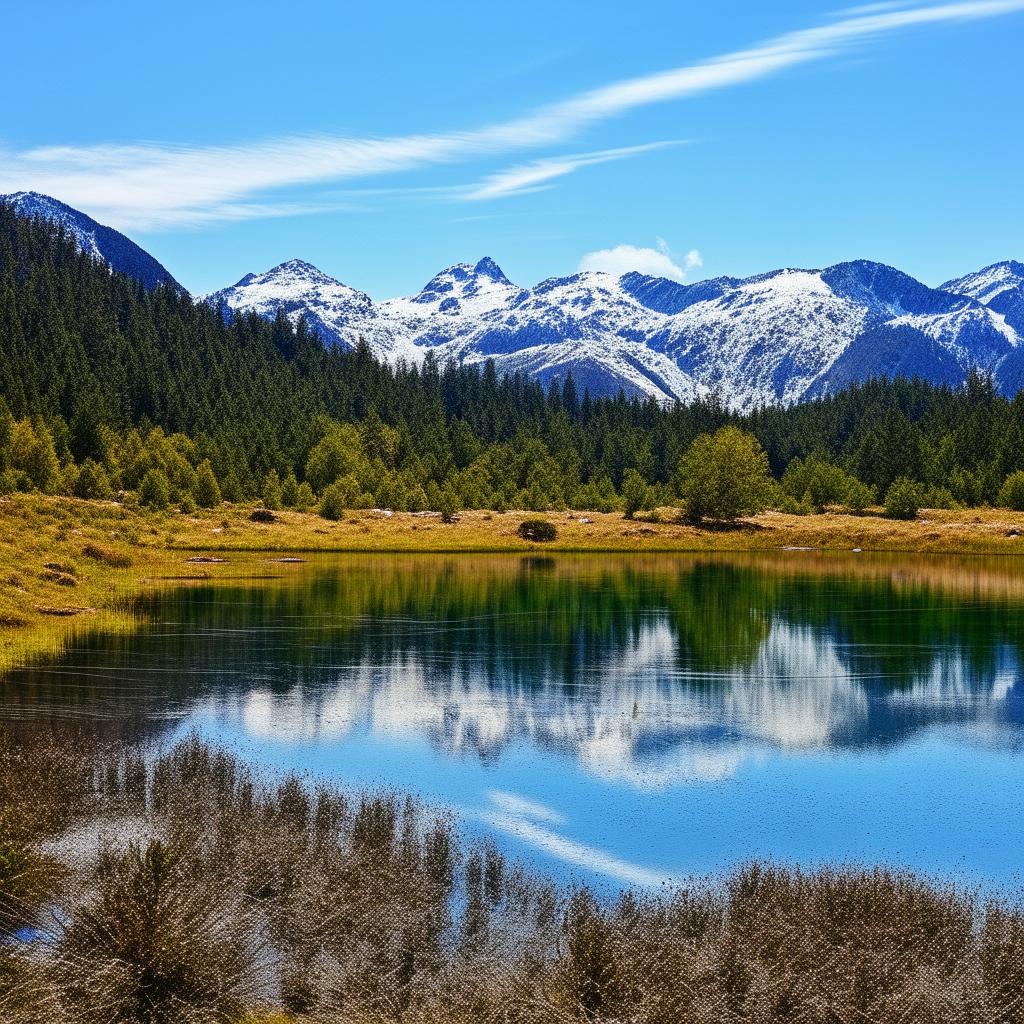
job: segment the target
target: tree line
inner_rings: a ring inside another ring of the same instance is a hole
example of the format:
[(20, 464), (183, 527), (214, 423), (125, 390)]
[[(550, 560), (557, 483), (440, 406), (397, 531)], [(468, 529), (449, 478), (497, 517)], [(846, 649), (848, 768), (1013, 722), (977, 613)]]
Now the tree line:
[(31, 489), (104, 498), (123, 491), (154, 507), (257, 499), (268, 506), (319, 507), (329, 516), (350, 508), (383, 506), (399, 510), (476, 508), (541, 510), (566, 507), (631, 514), (643, 508), (683, 504), (694, 514), (726, 518), (766, 504), (809, 513), (837, 503), (857, 511), (886, 499), (894, 487), (911, 504), (938, 506), (1000, 504), (1024, 507), (1024, 398), (1000, 396), (987, 376), (974, 373), (960, 389), (914, 380), (875, 380), (806, 404), (735, 413), (716, 396), (666, 407), (650, 399), (582, 394), (571, 376), (546, 388), (522, 374), (499, 376), (492, 365), (440, 365), (429, 353), (421, 365), (382, 366), (362, 343), (351, 350), (327, 346), (304, 324), (240, 314), (227, 323), (218, 311), (167, 286), (150, 290), (82, 252), (60, 226), (18, 216), (0, 205), (0, 492)]

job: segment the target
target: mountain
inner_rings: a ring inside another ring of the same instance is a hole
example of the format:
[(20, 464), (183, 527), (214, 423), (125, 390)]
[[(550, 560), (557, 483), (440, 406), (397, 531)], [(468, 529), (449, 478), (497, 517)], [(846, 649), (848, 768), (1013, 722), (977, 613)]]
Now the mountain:
[(1019, 333), (1024, 335), (1024, 263), (1010, 260), (990, 265), (975, 273), (948, 282), (941, 286), (943, 290), (970, 296), (1005, 318), (1007, 323)]
[[(281, 311), (294, 323), (302, 316), (327, 347), (350, 348), (363, 338), (376, 358), (386, 362), (420, 362), (428, 351), (440, 359), (472, 364), (493, 360), (499, 372), (521, 371), (547, 384), (573, 377), (579, 390), (686, 401), (714, 393), (737, 411), (775, 403), (787, 404), (830, 394), (877, 376), (918, 376), (935, 383), (958, 384), (975, 368), (992, 373), (1005, 394), (1024, 390), (1024, 264), (1006, 260), (933, 289), (892, 267), (862, 259), (818, 270), (783, 269), (744, 279), (724, 277), (688, 284), (638, 274), (582, 273), (545, 280), (529, 289), (513, 283), (491, 258), (456, 265), (437, 274), (414, 296), (380, 302), (297, 258), (204, 296), (228, 318), (250, 312), (271, 320)], [(57, 200), (27, 191), (1, 198), (18, 212), (63, 224), (84, 250), (151, 287), (165, 283), (181, 288), (156, 260), (126, 237)]]
[(938, 383), (958, 384), (975, 368), (994, 373), (1005, 390), (1016, 390), (1024, 372), (1024, 325), (1016, 327), (1014, 300), (1024, 279), (1020, 264), (1004, 264), (997, 284), (981, 285), (997, 276), (993, 268), (940, 289), (931, 288), (895, 268), (861, 259), (820, 270), (785, 269), (745, 279), (721, 278), (686, 285), (631, 272), (618, 278), (598, 272), (549, 279), (529, 289), (512, 283), (493, 260), (485, 258), (474, 264), (456, 264), (433, 277), (417, 295), (377, 303), (299, 260), (244, 280), (208, 298), (230, 311), (253, 310), (271, 318), (280, 307), (294, 320), (304, 313), (327, 343), (352, 345), (363, 336), (380, 358), (414, 360), (431, 350), (439, 359), (475, 363), (492, 359), (500, 371), (523, 371), (546, 383), (572, 375), (579, 389), (685, 401), (714, 392), (739, 411), (770, 403), (789, 403), (828, 394), (876, 376), (919, 376)]
[(132, 276), (151, 289), (163, 284), (185, 291), (166, 269), (152, 256), (120, 232), (100, 224), (85, 214), (51, 197), (34, 192), (17, 192), (0, 196), (0, 203), (9, 204), (19, 215), (42, 218), (62, 225), (75, 239), (79, 248), (104, 262), (113, 270)]
[(261, 274), (248, 274), (234, 285), (205, 296), (207, 302), (220, 308), (228, 317), (239, 314), (254, 313), (272, 320), (280, 310), (294, 323), (304, 315), (309, 326), (329, 346), (354, 347), (360, 338), (364, 338), (376, 358), (394, 363), (401, 356), (414, 360), (422, 357), (409, 344), (403, 335), (396, 334), (389, 320), (365, 293), (344, 285), (305, 261), (292, 259)]

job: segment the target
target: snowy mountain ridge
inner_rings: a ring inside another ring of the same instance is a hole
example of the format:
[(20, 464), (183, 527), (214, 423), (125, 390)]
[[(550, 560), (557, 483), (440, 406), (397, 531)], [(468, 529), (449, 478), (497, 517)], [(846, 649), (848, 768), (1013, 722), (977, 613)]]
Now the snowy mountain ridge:
[(893, 268), (861, 259), (820, 270), (784, 269), (745, 279), (722, 278), (685, 285), (632, 272), (619, 278), (596, 271), (549, 279), (527, 289), (512, 283), (491, 258), (473, 264), (458, 264), (437, 274), (416, 296), (376, 302), (296, 260), (212, 294), (207, 299), (230, 311), (253, 310), (270, 317), (280, 308), (295, 321), (303, 314), (327, 344), (352, 345), (363, 336), (379, 359), (416, 361), (432, 350), (438, 359), (474, 363), (493, 360), (500, 372), (523, 371), (546, 383), (572, 375), (578, 387), (605, 394), (623, 391), (664, 401), (689, 400), (714, 392), (735, 409), (796, 401), (827, 394), (876, 375), (915, 375), (955, 385), (976, 367), (999, 376), (1005, 362), (1012, 380), (1024, 364), (1023, 331), (994, 306), (1024, 287), (1012, 271), (990, 271), (984, 285), (970, 277), (936, 290)]
[[(293, 259), (202, 297), (229, 318), (251, 313), (271, 320), (281, 312), (294, 323), (303, 317), (325, 344), (352, 347), (362, 338), (381, 361), (419, 363), (429, 351), (439, 360), (478, 364), (492, 359), (499, 372), (524, 372), (546, 384), (572, 376), (579, 390), (599, 394), (625, 393), (667, 402), (715, 394), (736, 410), (817, 398), (877, 376), (916, 376), (940, 384), (959, 385), (974, 368), (991, 373), (1004, 394), (1024, 390), (1024, 263), (1004, 260), (933, 289), (893, 267), (860, 259), (821, 269), (781, 269), (743, 279), (723, 277), (686, 284), (633, 272), (617, 277), (596, 271), (551, 278), (528, 288), (512, 283), (494, 260), (485, 257), (476, 263), (457, 263), (434, 276), (417, 295), (379, 302), (303, 260)], [(23, 192), (0, 198), (21, 213), (62, 223), (84, 250), (151, 286), (177, 283), (160, 264), (128, 238), (51, 197)]]

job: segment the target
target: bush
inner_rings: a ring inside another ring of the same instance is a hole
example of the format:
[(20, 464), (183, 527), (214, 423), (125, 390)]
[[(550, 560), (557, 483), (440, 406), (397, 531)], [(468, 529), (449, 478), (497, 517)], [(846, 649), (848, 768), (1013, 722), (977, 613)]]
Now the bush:
[(457, 514), (461, 508), (461, 504), (454, 489), (450, 485), (443, 488), (440, 494), (438, 502), (438, 509), (443, 523), (451, 523), (455, 521)]
[(622, 503), (609, 476), (603, 476), (596, 480), (592, 480), (576, 489), (571, 496), (570, 506), (575, 509), (605, 513), (610, 513), (622, 509)]
[(166, 509), (170, 502), (170, 487), (167, 477), (161, 470), (153, 468), (147, 471), (141, 483), (139, 490), (139, 503), (148, 508), (161, 510)]
[(285, 507), (292, 508), (297, 506), (299, 485), (294, 473), (290, 471), (281, 485), (281, 498)]
[(557, 537), (557, 527), (549, 521), (538, 519), (530, 519), (522, 522), (517, 530), (517, 535), (526, 540), (534, 542), (547, 542), (554, 541)]
[(1008, 476), (999, 492), (998, 503), (1000, 507), (1017, 511), (1024, 511), (1024, 471), (1016, 471)]
[(314, 493), (311, 487), (308, 483), (304, 482), (297, 486), (294, 502), (295, 510), (305, 511), (311, 508), (315, 504), (316, 500)]
[(649, 504), (649, 488), (642, 476), (634, 469), (628, 469), (624, 476), (622, 486), (622, 495), (625, 518), (632, 519), (637, 511), (647, 508)]
[(110, 864), (101, 876), (97, 898), (78, 912), (68, 928), (61, 951), (68, 966), (67, 992), (83, 1024), (113, 1021), (181, 1022), (237, 1019), (243, 1010), (247, 952), (239, 934), (243, 920), (236, 902), (216, 891), (215, 886), (197, 878), (195, 868), (184, 864), (180, 852), (155, 839), (143, 849), (132, 847)]
[(703, 434), (697, 438), (680, 461), (678, 469), (679, 489), (689, 517), (696, 520), (707, 518), (730, 522), (742, 516), (761, 512), (769, 506), (774, 489), (766, 454), (756, 438), (736, 427), (723, 427), (715, 435)]
[(86, 499), (108, 500), (112, 497), (113, 491), (109, 478), (103, 466), (91, 458), (87, 458), (83, 463), (74, 486), (74, 494), (78, 497)]
[(809, 456), (805, 461), (798, 458), (792, 459), (781, 480), (781, 487), (784, 493), (804, 505), (809, 505), (812, 512), (821, 513), (828, 505), (843, 505), (857, 512), (861, 512), (874, 501), (874, 493), (858, 479), (830, 461), (824, 455), (816, 453)]
[(343, 518), (346, 504), (344, 488), (338, 481), (329, 485), (322, 494), (318, 512), (322, 518), (333, 521), (338, 521)]
[(272, 509), (267, 508), (257, 508), (249, 516), (250, 521), (257, 523), (272, 523), (276, 522), (278, 518)]
[(874, 488), (858, 480), (854, 479), (844, 499), (844, 503), (850, 512), (857, 515), (862, 515), (867, 508), (875, 504), (877, 500), (877, 493)]
[(910, 520), (915, 519), (923, 501), (923, 489), (920, 484), (906, 477), (899, 477), (891, 485), (886, 493), (884, 503), (886, 516), (893, 519), (904, 520)]

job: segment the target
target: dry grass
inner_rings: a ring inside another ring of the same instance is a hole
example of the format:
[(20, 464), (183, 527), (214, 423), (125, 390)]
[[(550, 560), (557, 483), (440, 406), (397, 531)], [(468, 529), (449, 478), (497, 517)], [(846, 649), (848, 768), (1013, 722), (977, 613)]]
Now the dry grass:
[[(295, 779), (261, 781), (228, 754), (192, 740), (149, 762), (131, 748), (99, 745), (77, 734), (69, 756), (67, 737), (37, 729), (26, 735), (0, 731), (0, 807), (40, 803), (19, 840), (24, 851), (42, 861), (41, 841), (88, 821), (107, 822), (113, 838), (105, 844), (79, 845), (52, 867), (42, 914), (10, 878), (0, 875), (0, 934), (30, 922), (45, 935), (44, 943), (0, 942), (0, 1019), (11, 1024), (148, 1024), (385, 1022), (511, 1024), (630, 1022), (634, 1024), (735, 1024), (872, 1022), (1012, 1024), (1024, 1015), (1024, 915), (1018, 907), (982, 903), (969, 894), (884, 870), (800, 871), (751, 865), (720, 881), (658, 895), (627, 893), (607, 904), (586, 890), (560, 891), (487, 846), (461, 843), (454, 823), (399, 796), (349, 794), (305, 785)], [(68, 790), (39, 786), (52, 770), (63, 774)]]

